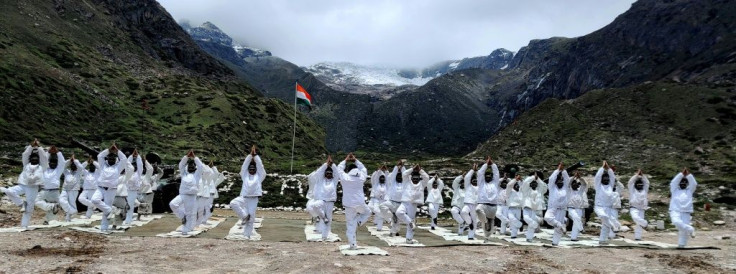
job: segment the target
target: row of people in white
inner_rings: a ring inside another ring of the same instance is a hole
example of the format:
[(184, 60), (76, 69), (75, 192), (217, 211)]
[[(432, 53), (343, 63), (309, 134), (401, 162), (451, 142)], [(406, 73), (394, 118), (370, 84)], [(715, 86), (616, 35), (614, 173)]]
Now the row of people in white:
[[(152, 202), (152, 187), (162, 174), (152, 175), (154, 169), (149, 163), (138, 156), (137, 149), (128, 159), (114, 145), (98, 154), (97, 163), (91, 158), (83, 164), (72, 156), (68, 161), (54, 145), (46, 152), (35, 139), (32, 144), (26, 147), (22, 156), (23, 162), (23, 170), (18, 179), (18, 185), (7, 189), (1, 187), (0, 191), (5, 192), (15, 204), (19, 205), (24, 212), (20, 227), (27, 228), (35, 205), (46, 212), (45, 223), (56, 219), (56, 214), (60, 207), (65, 213), (64, 221), (69, 222), (78, 211), (76, 204), (77, 199), (88, 208), (83, 218), (90, 218), (96, 207), (103, 211), (102, 229), (108, 229), (108, 219), (116, 193), (123, 193), (129, 207), (124, 224), (132, 223), (133, 209), (137, 204)], [(139, 191), (144, 199), (137, 199)], [(141, 169), (146, 170), (145, 176)], [(19, 196), (26, 196), (24, 200)], [(61, 185), (62, 174), (64, 179)], [(99, 163), (103, 163), (102, 168)]]

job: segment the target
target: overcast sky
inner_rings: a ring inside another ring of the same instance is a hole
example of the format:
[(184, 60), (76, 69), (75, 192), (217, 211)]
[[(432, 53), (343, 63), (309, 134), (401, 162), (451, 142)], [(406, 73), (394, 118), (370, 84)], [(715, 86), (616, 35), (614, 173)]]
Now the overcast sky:
[(250, 46), (270, 50), (273, 54), (301, 66), (307, 66), (323, 61), (344, 61), (368, 65), (386, 65), (404, 67), (423, 67), (440, 61), (485, 55), (498, 48), (505, 48), (515, 52), (532, 39), (541, 39), (555, 36), (570, 37), (582, 36), (605, 26), (630, 7), (632, 0), (406, 0), (358, 0), (354, 1), (332, 0), (263, 0), (259, 1), (191, 0), (157, 0), (177, 21), (188, 20), (194, 26), (209, 20), (236, 40)]

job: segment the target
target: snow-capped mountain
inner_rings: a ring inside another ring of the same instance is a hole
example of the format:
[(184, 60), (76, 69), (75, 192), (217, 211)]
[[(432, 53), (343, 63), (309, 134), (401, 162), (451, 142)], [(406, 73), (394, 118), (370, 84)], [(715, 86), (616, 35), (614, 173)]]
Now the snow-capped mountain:
[(496, 49), (489, 55), (441, 62), (423, 69), (404, 69), (382, 66), (368, 66), (355, 64), (347, 62), (322, 62), (302, 69), (311, 73), (321, 81), (334, 89), (347, 92), (372, 95), (378, 97), (387, 98), (403, 91), (409, 90), (422, 85), (435, 78), (453, 71), (476, 68), (487, 69), (505, 69), (515, 54), (505, 49)]
[(234, 40), (211, 22), (204, 22), (201, 26), (193, 27), (186, 22), (181, 22), (180, 25), (195, 41), (199, 40), (200, 41), (211, 42), (233, 48), (241, 58), (250, 57), (256, 57), (271, 56), (272, 54), (268, 51), (260, 49), (249, 47), (240, 43), (232, 41)]

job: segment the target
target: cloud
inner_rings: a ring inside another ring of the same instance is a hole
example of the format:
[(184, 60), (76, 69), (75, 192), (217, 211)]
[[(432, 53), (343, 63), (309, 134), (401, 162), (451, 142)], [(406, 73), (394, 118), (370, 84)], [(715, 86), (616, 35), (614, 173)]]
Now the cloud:
[(269, 50), (275, 55), (303, 66), (323, 61), (344, 61), (368, 65), (379, 64), (406, 67), (421, 67), (445, 60), (485, 55), (498, 48), (505, 48), (516, 51), (533, 39), (549, 38), (554, 36), (573, 37), (585, 35), (606, 25), (630, 7), (632, 0), (561, 0), (555, 1), (541, 0), (508, 1), (456, 0), (452, 1), (432, 0), (408, 0), (404, 1), (368, 0), (347, 1), (327, 0), (293, 1), (289, 0), (237, 1), (213, 0), (159, 0), (160, 4), (168, 10), (176, 20), (188, 19), (193, 26), (209, 20), (236, 40), (251, 46)]

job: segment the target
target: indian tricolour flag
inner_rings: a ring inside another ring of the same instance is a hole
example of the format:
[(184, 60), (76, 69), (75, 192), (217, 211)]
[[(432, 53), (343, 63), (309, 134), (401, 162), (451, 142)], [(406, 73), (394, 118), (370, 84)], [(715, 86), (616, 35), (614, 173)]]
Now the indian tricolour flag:
[(310, 94), (303, 87), (297, 83), (296, 84), (296, 94), (297, 102), (301, 104), (311, 108), (312, 104), (312, 98)]

